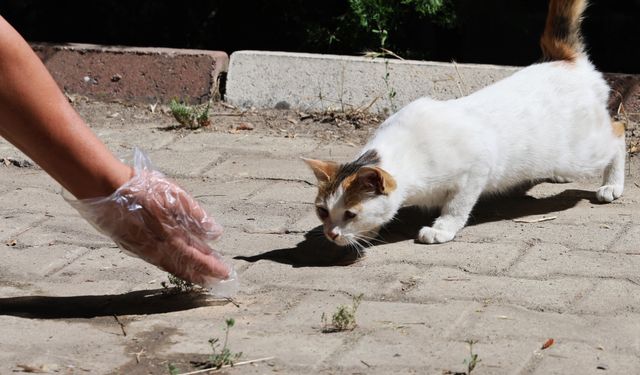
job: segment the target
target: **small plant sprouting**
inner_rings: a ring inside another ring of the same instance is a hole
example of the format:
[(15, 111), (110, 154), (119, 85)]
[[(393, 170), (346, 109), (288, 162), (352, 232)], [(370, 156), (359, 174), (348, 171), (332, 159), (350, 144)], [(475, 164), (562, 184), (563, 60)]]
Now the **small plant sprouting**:
[(180, 370), (177, 366), (172, 363), (169, 363), (168, 365), (169, 375), (176, 375), (180, 374)]
[(225, 366), (233, 366), (236, 361), (242, 357), (242, 352), (235, 353), (230, 350), (227, 345), (228, 345), (229, 331), (235, 325), (235, 321), (232, 317), (225, 320), (225, 337), (221, 349), (220, 346), (220, 342), (219, 338), (213, 338), (208, 341), (211, 347), (213, 353), (209, 357), (207, 361), (198, 364), (198, 367), (205, 369), (219, 369)]
[(363, 293), (353, 298), (351, 306), (340, 305), (332, 316), (330, 324), (327, 320), (327, 317), (325, 313), (322, 314), (321, 319), (323, 326), (322, 333), (328, 333), (337, 332), (355, 329), (357, 325), (356, 318), (356, 313), (363, 297)]
[(161, 281), (161, 285), (165, 290), (170, 291), (176, 293), (182, 292), (186, 293), (194, 291), (196, 285), (171, 274), (168, 274), (168, 281)]
[(478, 362), (480, 362), (480, 359), (478, 359), (478, 354), (473, 353), (473, 345), (478, 342), (474, 340), (468, 340), (467, 342), (469, 346), (469, 358), (465, 359), (463, 362), (467, 367), (467, 371), (466, 375), (471, 375), (471, 373), (475, 368)]
[(193, 106), (187, 105), (174, 99), (170, 103), (169, 107), (175, 119), (183, 126), (190, 129), (195, 129), (210, 125), (209, 115), (210, 105), (210, 101), (205, 106), (201, 105), (197, 106)]
[(395, 98), (397, 94), (397, 93), (390, 83), (390, 81), (389, 60), (385, 58), (385, 74), (383, 80), (384, 78), (385, 85), (387, 89), (387, 96), (393, 112), (397, 112), (397, 107), (395, 102)]

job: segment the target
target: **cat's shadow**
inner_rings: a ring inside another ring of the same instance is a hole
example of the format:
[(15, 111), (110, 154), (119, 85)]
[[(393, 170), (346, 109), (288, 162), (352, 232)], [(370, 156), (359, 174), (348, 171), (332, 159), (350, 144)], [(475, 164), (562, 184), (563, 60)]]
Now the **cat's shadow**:
[[(518, 194), (496, 198), (481, 199), (473, 210), (467, 226), (472, 226), (494, 221), (510, 220), (533, 215), (542, 215), (566, 210), (576, 206), (581, 200), (588, 200), (596, 204), (594, 193), (590, 191), (570, 189), (553, 196), (542, 198), (536, 198), (522, 194)], [(358, 261), (361, 255), (356, 249), (349, 247), (340, 247), (330, 242), (322, 236), (322, 227), (317, 227), (305, 234), (305, 239), (292, 248), (277, 249), (251, 256), (237, 256), (233, 259), (243, 260), (249, 262), (256, 262), (260, 260), (267, 260), (299, 267), (320, 267), (349, 265)], [(398, 242), (417, 238), (418, 230), (426, 225), (431, 225), (438, 215), (438, 211), (427, 211), (413, 207), (408, 207), (400, 210), (395, 219), (381, 230), (378, 239), (374, 240), (369, 247), (378, 245)]]
[(199, 293), (179, 293), (171, 294), (162, 289), (134, 291), (122, 294), (106, 295), (58, 296), (25, 296), (0, 298), (0, 315), (7, 315), (27, 318), (46, 319), (65, 319), (84, 318), (107, 317), (133, 315), (146, 315), (159, 314), (187, 310), (206, 306), (223, 305), (230, 302), (226, 300), (219, 300), (211, 299), (206, 295)]

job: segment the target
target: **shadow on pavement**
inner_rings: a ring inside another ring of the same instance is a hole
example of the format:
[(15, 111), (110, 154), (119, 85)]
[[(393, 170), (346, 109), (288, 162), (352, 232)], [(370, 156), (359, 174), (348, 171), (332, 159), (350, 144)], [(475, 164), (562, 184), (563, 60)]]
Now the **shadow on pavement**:
[[(467, 224), (469, 226), (490, 222), (515, 219), (526, 216), (547, 214), (566, 210), (576, 206), (581, 200), (588, 200), (596, 204), (594, 193), (590, 191), (570, 189), (553, 196), (542, 198), (536, 198), (526, 195), (510, 195), (493, 198), (481, 199), (475, 207)], [(233, 258), (253, 263), (263, 259), (299, 267), (346, 266), (358, 261), (361, 257), (355, 249), (339, 247), (324, 238), (320, 226), (304, 234), (306, 239), (293, 248), (278, 249), (251, 256), (237, 256)], [(372, 245), (386, 244), (415, 239), (421, 227), (432, 224), (439, 214), (436, 210), (426, 210), (415, 207), (407, 207), (401, 209), (395, 219), (381, 230), (379, 237)]]
[(297, 267), (317, 267), (344, 266), (352, 264), (358, 261), (360, 257), (356, 249), (338, 246), (326, 240), (322, 233), (322, 228), (319, 226), (310, 231), (305, 234), (305, 240), (301, 242), (294, 248), (277, 249), (253, 256), (237, 256), (233, 259), (243, 260), (249, 262), (256, 262), (260, 260), (269, 260), (280, 263), (287, 264)]
[(142, 315), (157, 314), (187, 310), (204, 306), (223, 305), (230, 302), (226, 300), (211, 300), (208, 296), (197, 293), (165, 294), (162, 289), (129, 292), (116, 295), (94, 295), (59, 297), (55, 296), (31, 296), (4, 298), (0, 298), (0, 315), (7, 315), (40, 319), (91, 318), (105, 316)]

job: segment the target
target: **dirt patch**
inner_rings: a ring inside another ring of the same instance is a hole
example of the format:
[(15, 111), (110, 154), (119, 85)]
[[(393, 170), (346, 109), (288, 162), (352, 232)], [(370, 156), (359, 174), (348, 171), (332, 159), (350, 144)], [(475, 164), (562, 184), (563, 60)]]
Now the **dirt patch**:
[[(84, 119), (90, 124), (98, 124), (102, 127), (111, 128), (127, 128), (142, 124), (147, 127), (151, 124), (157, 129), (179, 133), (198, 132), (225, 132), (234, 133), (251, 132), (286, 138), (309, 137), (329, 142), (339, 142), (354, 146), (363, 146), (386, 117), (364, 111), (341, 111), (313, 113), (287, 109), (240, 109), (221, 102), (216, 102), (211, 106), (210, 115), (211, 125), (195, 130), (183, 128), (173, 117), (168, 106), (158, 105), (134, 105), (115, 102), (109, 103), (92, 101), (84, 97), (72, 97), (71, 101)], [(623, 105), (611, 109), (613, 117), (625, 122), (628, 148), (630, 154), (640, 153), (640, 119), (635, 112), (630, 112)]]
[(131, 360), (126, 364), (117, 369), (114, 373), (121, 374), (141, 375), (154, 374), (169, 374), (169, 364), (173, 364), (184, 372), (188, 369), (192, 368), (190, 361), (206, 360), (206, 356), (202, 354), (180, 354), (162, 355), (163, 350), (171, 345), (171, 337), (179, 331), (175, 327), (170, 327), (156, 326), (152, 331), (148, 331), (133, 338), (125, 348), (126, 353), (131, 356)]
[[(243, 110), (216, 101), (211, 107), (210, 114), (211, 125), (195, 130), (203, 132), (224, 132), (235, 133), (250, 132), (291, 138), (300, 137), (311, 137), (328, 141), (343, 142), (347, 144), (362, 145), (385, 119), (381, 116), (363, 111), (310, 113), (287, 109), (258, 110), (254, 109)], [(100, 127), (113, 128), (133, 127), (137, 124), (151, 124), (158, 129), (180, 133), (185, 133), (195, 131), (180, 126), (171, 114), (168, 106), (158, 105), (136, 105), (113, 102), (109, 103), (92, 101), (84, 97), (70, 96), (72, 103), (86, 121), (90, 124), (99, 124)]]

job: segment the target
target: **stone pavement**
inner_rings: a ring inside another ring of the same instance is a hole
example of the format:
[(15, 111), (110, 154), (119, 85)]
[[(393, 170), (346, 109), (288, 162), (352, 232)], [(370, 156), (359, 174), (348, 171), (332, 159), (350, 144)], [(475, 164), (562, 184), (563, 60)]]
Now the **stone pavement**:
[[(226, 370), (230, 374), (382, 374), (399, 373), (436, 374), (465, 371), (470, 339), (479, 361), (472, 374), (640, 374), (640, 163), (633, 158), (623, 199), (605, 206), (592, 202), (598, 179), (567, 184), (544, 184), (534, 188), (527, 197), (513, 197), (481, 203), (471, 223), (453, 242), (441, 245), (421, 245), (412, 241), (419, 224), (428, 223), (429, 217), (407, 209), (384, 234), (384, 242), (368, 249), (365, 257), (353, 263), (354, 253), (330, 246), (313, 230), (318, 224), (311, 203), (315, 195), (311, 174), (297, 157), (302, 156), (348, 160), (357, 150), (349, 145), (304, 138), (273, 137), (254, 132), (236, 134), (211, 132), (185, 133), (158, 130), (156, 125), (142, 116), (140, 122), (118, 129), (96, 122), (93, 129), (117, 153), (136, 145), (148, 150), (155, 164), (193, 193), (227, 229), (223, 239), (216, 245), (237, 268), (242, 288), (233, 303), (186, 295), (164, 295), (161, 291), (166, 274), (137, 259), (126, 256), (84, 222), (60, 197), (58, 186), (42, 170), (32, 167), (0, 166), (0, 374), (9, 374), (23, 364), (63, 374), (168, 374), (168, 363), (175, 363), (184, 373), (192, 368), (188, 361), (205, 359), (210, 352), (209, 338), (224, 338), (224, 319), (235, 318), (235, 326), (230, 330), (229, 345), (233, 352), (243, 352), (242, 360), (275, 358)], [(362, 293), (362, 302), (356, 314), (357, 327), (351, 331), (323, 333), (322, 314), (332, 315), (340, 305), (349, 304)], [(1, 140), (0, 157), (24, 158), (17, 150)], [(550, 337), (556, 341), (548, 349), (540, 348)], [(543, 216), (554, 220), (534, 222)]]

